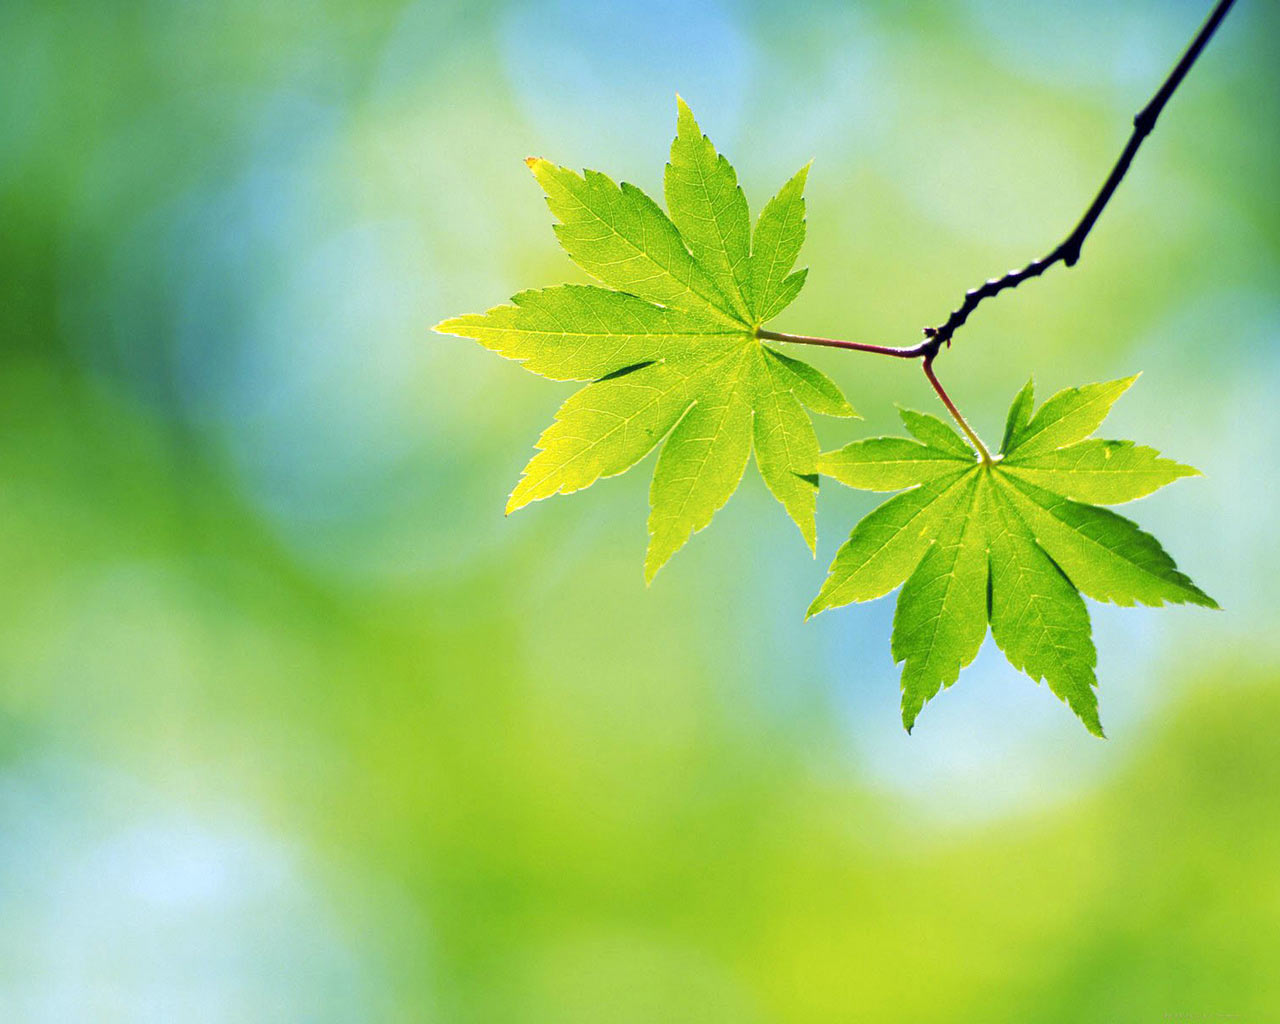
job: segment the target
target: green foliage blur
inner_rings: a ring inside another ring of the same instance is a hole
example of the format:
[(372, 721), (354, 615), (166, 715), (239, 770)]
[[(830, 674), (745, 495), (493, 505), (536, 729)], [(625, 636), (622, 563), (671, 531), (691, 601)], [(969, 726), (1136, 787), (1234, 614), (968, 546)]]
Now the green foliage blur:
[[(1039, 391), (1145, 371), (1107, 425), (1205, 471), (1127, 509), (1226, 610), (1092, 607), (1107, 741), (1090, 738), (1065, 708), (988, 648), (905, 736), (887, 641), (893, 598), (801, 621), (835, 548), (876, 498), (823, 484), (817, 562), (756, 479), (645, 589), (645, 471), (503, 517), (503, 502), (541, 427), (568, 391), (428, 326), (530, 287), (583, 279), (558, 249), (526, 155), (602, 169), (657, 194), (679, 90), (738, 170), (752, 204), (811, 157), (806, 289), (774, 326), (787, 331), (910, 344), (980, 280), (1045, 252), (1074, 225), (1207, 2), (710, 3), (164, 2), (81, 4), (16, 0), (0, 7), (0, 987), (0, 1021), (816, 1022), (1268, 1021), (1280, 1006), (1280, 793), (1275, 454), (1280, 436), (1280, 71), (1276, 6), (1239, 4), (1173, 101), (1084, 249), (1082, 260), (982, 307), (937, 367), (983, 435), (996, 437), (1010, 396), (1034, 372)], [(894, 403), (934, 410), (922, 376), (897, 362), (822, 351), (815, 356), (868, 421), (821, 423), (826, 447), (895, 428)]]

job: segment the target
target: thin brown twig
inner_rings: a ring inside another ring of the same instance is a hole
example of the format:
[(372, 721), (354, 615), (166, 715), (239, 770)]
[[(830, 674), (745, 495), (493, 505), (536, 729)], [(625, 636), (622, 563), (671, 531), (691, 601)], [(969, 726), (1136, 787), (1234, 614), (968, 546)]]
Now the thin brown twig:
[(994, 459), (977, 434), (968, 423), (945, 390), (935, 374), (932, 367), (934, 355), (926, 355), (923, 360), (923, 368), (926, 376), (943, 403), (964, 432), (980, 456), (983, 463), (991, 464)]
[(925, 343), (908, 347), (896, 347), (818, 337), (787, 334), (765, 330), (761, 328), (756, 330), (756, 337), (760, 339), (844, 349), (885, 355), (902, 358), (917, 358), (925, 353)]

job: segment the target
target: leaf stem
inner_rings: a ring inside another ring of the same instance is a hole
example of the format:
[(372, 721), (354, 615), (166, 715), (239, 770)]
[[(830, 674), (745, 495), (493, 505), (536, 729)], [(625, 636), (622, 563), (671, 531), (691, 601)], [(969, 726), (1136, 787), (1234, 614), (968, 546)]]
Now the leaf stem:
[(983, 463), (989, 465), (995, 461), (990, 453), (977, 434), (965, 419), (940, 383), (932, 368), (934, 355), (930, 354), (923, 357), (923, 369), (926, 376), (941, 400), (963, 431), (980, 456)]
[(782, 342), (830, 347), (879, 354), (901, 358), (917, 358), (926, 354), (928, 346), (927, 342), (907, 347), (897, 347), (819, 337), (796, 335), (770, 331), (758, 328), (755, 333), (757, 338)]
[(758, 339), (836, 348), (873, 353), (908, 359), (920, 358), (926, 377), (952, 416), (980, 455), (983, 462), (990, 464), (994, 459), (979, 437), (962, 415), (941, 384), (931, 366), (937, 353), (928, 342), (908, 347), (895, 347), (809, 336), (793, 335), (759, 329), (755, 332)]

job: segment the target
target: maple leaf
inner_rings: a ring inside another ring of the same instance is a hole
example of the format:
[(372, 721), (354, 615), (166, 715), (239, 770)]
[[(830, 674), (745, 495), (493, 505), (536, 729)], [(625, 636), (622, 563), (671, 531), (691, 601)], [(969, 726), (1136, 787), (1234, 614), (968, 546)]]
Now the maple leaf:
[(535, 157), (527, 161), (559, 223), (553, 229), (571, 259), (607, 287), (568, 285), (518, 293), (509, 305), (446, 320), (435, 331), (467, 337), (543, 376), (557, 380), (592, 381), (562, 404), (507, 503), (508, 513), (552, 494), (574, 492), (632, 467), (664, 440), (651, 485), (646, 581), (714, 515), (736, 490), (752, 452), (763, 479), (814, 550), (818, 443), (806, 409), (834, 416), (856, 416), (834, 383), (816, 369), (760, 342), (755, 331), (796, 298), (808, 271), (792, 271), (805, 235), (803, 188), (808, 168), (803, 168), (767, 203), (752, 232), (747, 204), (733, 168), (702, 133), (687, 105), (677, 96), (678, 124), (663, 182), (669, 216), (640, 189), (588, 169), (582, 175)]
[(1131, 442), (1088, 438), (1137, 377), (1061, 390), (1032, 414), (1033, 388), (1029, 381), (1010, 408), (1000, 456), (984, 463), (960, 435), (935, 417), (902, 409), (904, 423), (915, 439), (884, 437), (861, 440), (819, 457), (819, 471), (855, 488), (876, 491), (903, 491), (862, 518), (838, 553), (808, 615), (849, 603), (877, 598), (902, 585), (894, 616), (891, 646), (894, 661), (902, 663), (902, 717), (909, 732), (925, 702), (954, 682), (979, 651), (989, 625), (995, 641), (1011, 663), (1037, 681), (1043, 679), (1095, 735), (1103, 736), (1096, 695), (1096, 655), (1083, 596), (1122, 605), (1188, 603), (1216, 608), (1218, 604), (1178, 570), (1157, 540), (1117, 513), (1097, 506), (1133, 501), (1196, 471)]

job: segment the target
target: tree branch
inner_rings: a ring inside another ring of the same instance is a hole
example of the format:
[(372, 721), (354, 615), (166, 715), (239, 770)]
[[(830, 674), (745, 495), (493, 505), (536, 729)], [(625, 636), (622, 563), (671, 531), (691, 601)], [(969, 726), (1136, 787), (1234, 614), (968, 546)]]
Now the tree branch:
[(1133, 119), (1134, 128), (1124, 149), (1096, 197), (1070, 235), (1046, 256), (967, 292), (964, 301), (940, 326), (924, 328), (925, 340), (915, 346), (897, 347), (817, 337), (786, 334), (757, 328), (755, 335), (760, 339), (845, 349), (908, 359), (921, 358), (925, 375), (943, 403), (985, 462), (993, 461), (992, 456), (947, 394), (933, 371), (932, 364), (944, 342), (949, 346), (953, 335), (983, 300), (1040, 275), (1059, 261), (1070, 267), (1078, 261), (1083, 243), (1127, 172), (1136, 153), (1144, 140), (1152, 131), (1161, 112), (1236, 0), (1219, 0), (1186, 51), (1151, 100)]
[(953, 335), (983, 300), (1039, 275), (1059, 261), (1070, 267), (1078, 261), (1083, 243), (1127, 172), (1134, 156), (1144, 140), (1152, 131), (1161, 112), (1236, 0), (1220, 0), (1208, 17), (1182, 57), (1152, 99), (1134, 118), (1134, 128), (1124, 149), (1095, 199), (1070, 235), (1049, 254), (1001, 277), (988, 280), (981, 286), (967, 292), (963, 303), (939, 326), (925, 328), (924, 354), (935, 355), (944, 342), (949, 345)]

